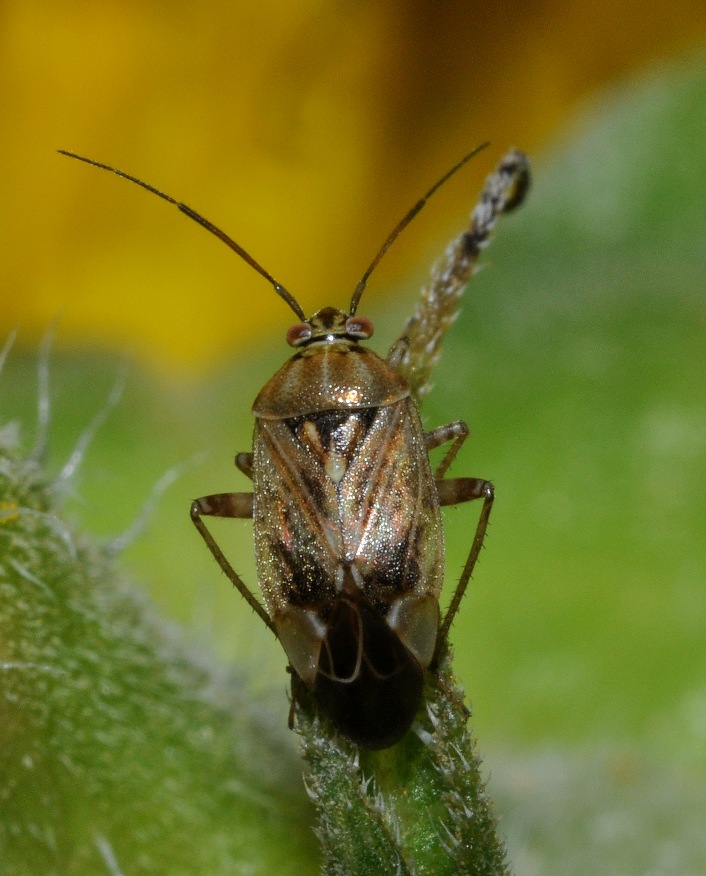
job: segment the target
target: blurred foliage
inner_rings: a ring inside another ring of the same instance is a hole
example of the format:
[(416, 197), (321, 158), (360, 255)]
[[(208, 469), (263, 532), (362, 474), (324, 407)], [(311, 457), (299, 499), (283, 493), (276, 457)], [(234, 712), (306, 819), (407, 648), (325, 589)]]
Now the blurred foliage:
[[(271, 321), (284, 331), (288, 317), (261, 280), (222, 247), (153, 198), (57, 156), (52, 150), (66, 147), (124, 168), (192, 205), (230, 233), (301, 299), (305, 312), (324, 299), (343, 304), (382, 241), (407, 208), (451, 163), (481, 141), (492, 140), (497, 157), (513, 144), (535, 154), (581, 101), (609, 87), (621, 76), (706, 40), (706, 6), (702, 0), (598, 0), (593, 4), (508, 0), (493, 2), (406, 0), (335, 2), (328, 0), (178, 3), (59, 3), (48, 0), (3, 4), (0, 61), (0, 109), (2, 120), (0, 195), (5, 217), (0, 243), (0, 333), (22, 324), (24, 344), (31, 348), (57, 313), (62, 313), (62, 347), (132, 351), (164, 369), (188, 372), (226, 360), (233, 348), (260, 336)], [(427, 264), (436, 252), (428, 243), (454, 231), (458, 187), (438, 194), (419, 223), (407, 230), (376, 276), (376, 290)], [(488, 166), (480, 160), (463, 172), (470, 192), (483, 180)], [(257, 298), (257, 319), (243, 319)]]
[[(453, 471), (492, 478), (499, 492), (487, 547), (452, 635), (458, 674), (472, 694), (475, 727), (498, 787), (518, 874), (636, 872), (649, 860), (661, 873), (688, 876), (703, 872), (706, 854), (694, 813), (703, 811), (706, 734), (706, 640), (705, 450), (706, 200), (703, 148), (706, 136), (706, 62), (697, 56), (678, 67), (667, 67), (585, 112), (574, 131), (535, 164), (536, 183), (528, 206), (504, 224), (464, 302), (464, 312), (452, 334), (423, 414), (430, 427), (461, 416), (472, 431)], [(206, 383), (156, 384), (138, 374), (130, 378), (125, 401), (98, 439), (79, 488), (86, 517), (108, 531), (127, 525), (145, 493), (166, 467), (207, 446), (210, 460), (175, 486), (145, 537), (130, 553), (161, 606), (210, 640), (220, 655), (244, 659), (251, 689), (276, 689), (282, 727), (287, 718), (282, 654), (229, 590), (189, 529), (188, 504), (193, 495), (245, 487), (229, 460), (249, 443), (249, 401), (286, 355), (284, 345), (267, 339), (242, 350), (242, 357)], [(66, 458), (79, 425), (88, 421), (110, 388), (114, 366), (76, 355), (53, 365), (56, 406), (55, 458)], [(16, 354), (1, 375), (0, 406), (27, 417), (34, 391), (30, 361)], [(414, 299), (408, 288), (386, 316), (369, 288), (364, 306), (379, 328), (378, 350), (395, 336)], [(449, 581), (461, 565), (470, 527), (466, 509), (449, 510)], [(246, 525), (222, 528), (239, 571), (255, 580)], [(551, 745), (549, 760), (524, 749)], [(259, 325), (259, 305), (247, 308)]]
[(575, 140), (537, 168), (533, 198), (517, 219), (508, 220), (488, 258), (491, 267), (478, 277), (457, 332), (449, 338), (445, 372), (426, 412), (432, 422), (459, 410), (472, 423), (473, 472), (493, 478), (499, 493), (492, 529), (466, 634), (457, 633), (459, 666), (467, 666), (474, 697), (514, 741), (560, 738), (647, 738), (704, 760), (704, 722), (693, 718), (694, 700), (704, 705), (706, 529), (706, 381), (706, 221), (703, 141), (706, 136), (706, 76), (703, 56), (678, 69), (669, 69), (583, 117)]
[(238, 674), (219, 669), (187, 650), (136, 594), (121, 587), (108, 554), (75, 532), (61, 516), (61, 481), (47, 482), (38, 461), (18, 455), (16, 430), (5, 424), (0, 431), (0, 709), (0, 872), (5, 876), (38, 876), (42, 874), (126, 874), (269, 873), (285, 869), (293, 857), (300, 862), (299, 872), (313, 872), (316, 855), (310, 827), (311, 814), (303, 796), (293, 747), (265, 708), (257, 706)]
[(506, 832), (513, 872), (519, 876), (589, 876), (608, 873), (623, 876), (654, 873), (669, 876), (702, 876), (706, 859), (706, 835), (703, 830), (703, 814), (706, 809), (706, 785), (703, 771), (663, 762), (661, 754), (610, 747), (556, 746), (520, 756), (506, 751), (505, 758), (491, 757), (501, 768), (493, 767), (491, 786), (495, 800), (504, 815), (501, 823)]

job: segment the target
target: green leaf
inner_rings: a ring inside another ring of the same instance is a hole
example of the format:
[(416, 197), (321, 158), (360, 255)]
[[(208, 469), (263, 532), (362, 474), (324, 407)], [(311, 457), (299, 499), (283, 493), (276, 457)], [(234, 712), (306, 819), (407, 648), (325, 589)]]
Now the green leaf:
[(296, 858), (299, 872), (315, 872), (316, 853), (311, 838), (311, 812), (299, 792), (299, 767), (283, 727), (253, 702), (240, 675), (214, 666), (185, 647), (133, 590), (126, 589), (107, 554), (63, 519), (60, 498), (37, 462), (18, 453), (15, 430), (7, 425), (0, 433), (0, 802), (0, 859), (3, 876), (37, 876), (41, 874), (122, 874), (270, 873), (284, 870)]

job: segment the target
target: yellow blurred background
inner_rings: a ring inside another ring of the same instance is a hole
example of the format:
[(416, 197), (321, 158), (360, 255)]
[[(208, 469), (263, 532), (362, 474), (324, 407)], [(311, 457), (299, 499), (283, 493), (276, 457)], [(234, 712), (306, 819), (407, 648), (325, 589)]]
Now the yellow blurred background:
[(326, 303), (346, 307), (353, 287), (386, 235), (416, 198), (462, 154), (486, 139), (493, 145), (435, 198), (386, 258), (369, 290), (369, 298), (425, 265), (464, 218), (485, 175), (509, 146), (519, 146), (538, 156), (577, 106), (628, 73), (705, 42), (706, 6), (702, 0), (585, 3), (507, 2), (355, 2), (263, 0), (259, 3), (29, 2), (3, 4), (0, 56), (2, 122), (0, 188), (4, 221), (0, 241), (0, 333), (19, 325), (21, 344), (34, 347), (53, 319), (59, 318), (58, 345), (128, 351), (168, 372), (193, 373), (226, 358), (235, 347), (253, 343), (266, 326), (282, 333), (294, 317), (263, 281), (222, 246), (156, 199), (105, 174), (56, 155), (55, 148), (68, 148), (127, 170), (191, 205), (229, 233), (297, 296), (307, 314)]

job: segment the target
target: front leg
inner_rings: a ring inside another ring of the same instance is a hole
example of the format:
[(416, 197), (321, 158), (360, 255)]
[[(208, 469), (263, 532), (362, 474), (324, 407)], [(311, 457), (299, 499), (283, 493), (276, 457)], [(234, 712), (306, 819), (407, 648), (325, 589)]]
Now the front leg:
[(434, 473), (435, 480), (439, 481), (443, 478), (467, 437), (469, 433), (466, 423), (459, 420), (436, 428), (432, 432), (426, 433), (425, 438), (427, 449), (429, 451), (452, 440), (451, 446)]
[(276, 634), (273, 623), (263, 606), (235, 571), (206, 526), (203, 517), (208, 516), (237, 519), (248, 519), (253, 517), (253, 493), (222, 493), (198, 498), (192, 503), (190, 512), (192, 520), (218, 564), (251, 607), (267, 626)]
[(251, 480), (253, 480), (253, 452), (241, 452), (236, 455), (235, 462), (236, 467)]

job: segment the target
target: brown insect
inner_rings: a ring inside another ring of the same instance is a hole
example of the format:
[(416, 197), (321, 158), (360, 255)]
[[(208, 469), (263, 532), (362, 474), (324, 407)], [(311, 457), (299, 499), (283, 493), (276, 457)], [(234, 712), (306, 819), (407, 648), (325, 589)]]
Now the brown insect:
[[(292, 669), (313, 694), (340, 732), (366, 750), (392, 746), (408, 732), (420, 705), (425, 671), (433, 665), (459, 606), (483, 542), (494, 497), (492, 483), (478, 478), (445, 478), (446, 473), (469, 431), (460, 420), (425, 433), (408, 381), (400, 369), (410, 349), (404, 335), (384, 359), (361, 344), (373, 335), (372, 322), (356, 314), (367, 280), (389, 247), (438, 187), (476, 153), (474, 149), (437, 182), (392, 231), (355, 289), (347, 313), (328, 306), (307, 319), (294, 297), (233, 240), (192, 209), (138, 179), (106, 165), (66, 152), (62, 153), (119, 175), (173, 204), (229, 246), (267, 280), (301, 320), (287, 332), (287, 341), (296, 351), (255, 398), (253, 451), (236, 456), (236, 466), (253, 481), (253, 492), (215, 494), (194, 500), (190, 516), (221, 568), (284, 647)], [(443, 620), (438, 605), (444, 577), (444, 542), (440, 508), (482, 498), (482, 508), (465, 567)], [(203, 521), (208, 517), (253, 518), (256, 561), (265, 607), (236, 573)], [(496, 213), (520, 203), (527, 183), (526, 163), (513, 200), (493, 207)], [(465, 242), (469, 258), (484, 246), (492, 221), (483, 233)], [(430, 466), (428, 451), (445, 444), (451, 445), (434, 473)]]

